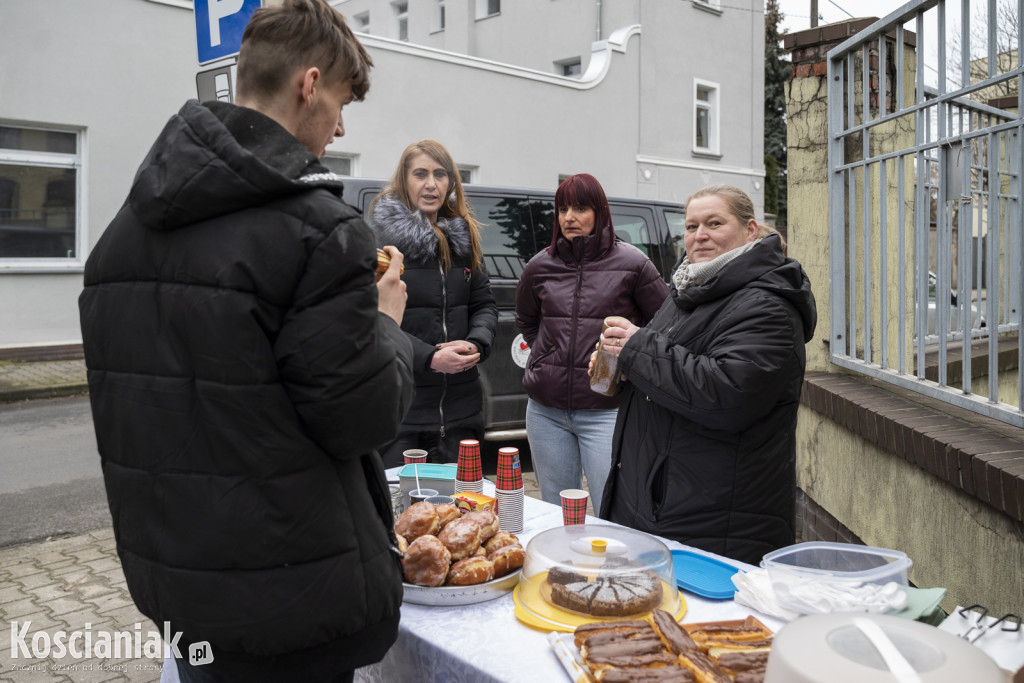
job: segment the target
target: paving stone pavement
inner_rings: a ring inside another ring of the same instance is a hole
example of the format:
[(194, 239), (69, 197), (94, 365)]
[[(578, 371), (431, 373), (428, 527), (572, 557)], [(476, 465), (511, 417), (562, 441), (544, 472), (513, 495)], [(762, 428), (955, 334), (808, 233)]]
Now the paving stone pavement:
[(25, 362), (0, 361), (0, 401), (10, 401), (75, 395), (87, 392), (86, 367), (84, 359)]
[[(86, 650), (84, 643), (91, 642), (93, 654), (105, 654), (109, 651), (100, 645), (102, 633), (129, 632), (134, 636), (137, 623), (143, 638), (155, 627), (136, 608), (130, 597), (115, 549), (112, 527), (84, 534), (0, 549), (0, 681), (18, 683), (41, 681), (80, 682), (130, 681), (139, 683), (159, 681), (162, 668), (162, 644), (156, 658), (136, 657), (114, 650), (120, 657), (73, 658), (70, 653), (61, 653), (55, 637), (62, 630), (61, 642), (79, 652)], [(70, 639), (75, 630), (83, 634), (72, 644)], [(34, 656), (47, 650), (48, 654), (39, 658)], [(23, 636), (27, 652), (21, 649)]]

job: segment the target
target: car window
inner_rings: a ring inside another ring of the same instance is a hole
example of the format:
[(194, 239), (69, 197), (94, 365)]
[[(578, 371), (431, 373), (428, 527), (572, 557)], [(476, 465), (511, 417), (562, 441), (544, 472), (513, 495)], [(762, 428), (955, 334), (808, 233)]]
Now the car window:
[(360, 190), (358, 204), (357, 208), (359, 208), (363, 215), (364, 219), (369, 223), (369, 219), (371, 210), (372, 202), (379, 192), (381, 188), (377, 188), (364, 188)]
[(538, 251), (547, 247), (551, 244), (555, 215), (555, 208), (553, 198), (541, 198), (531, 197), (529, 204), (529, 209)]
[(506, 197), (470, 196), (470, 201), (475, 217), (482, 223), (481, 232), (481, 244), (485, 265), (491, 278), (501, 278), (518, 279), (526, 263), (538, 251), (531, 228), (525, 199)]
[(617, 214), (613, 211), (611, 216), (616, 235), (621, 240), (637, 247), (650, 257), (649, 245), (650, 241), (647, 221), (641, 216)]
[(658, 235), (658, 230), (653, 220), (654, 216), (651, 210), (647, 208), (629, 207), (618, 207), (611, 204), (612, 221), (616, 235), (623, 241), (634, 245), (649, 257), (663, 278), (667, 278), (667, 269), (671, 267), (673, 260), (663, 256), (664, 246)]
[(669, 270), (685, 251), (684, 243), (685, 227), (685, 212), (671, 209), (662, 209), (664, 217), (669, 230), (669, 235), (665, 236), (665, 241), (661, 247), (662, 254)]

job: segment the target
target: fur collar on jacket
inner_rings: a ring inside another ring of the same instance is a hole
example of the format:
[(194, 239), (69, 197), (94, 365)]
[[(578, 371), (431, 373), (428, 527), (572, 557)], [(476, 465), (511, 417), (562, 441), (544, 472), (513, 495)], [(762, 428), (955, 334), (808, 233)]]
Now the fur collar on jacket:
[[(386, 194), (377, 201), (373, 208), (371, 220), (380, 246), (392, 245), (402, 252), (407, 260), (418, 261), (425, 261), (438, 257), (438, 237), (428, 221), (419, 210), (409, 210), (404, 203), (394, 195)], [(446, 218), (438, 216), (437, 225), (447, 237), (454, 258), (472, 258), (472, 249), (468, 222), (461, 217)]]

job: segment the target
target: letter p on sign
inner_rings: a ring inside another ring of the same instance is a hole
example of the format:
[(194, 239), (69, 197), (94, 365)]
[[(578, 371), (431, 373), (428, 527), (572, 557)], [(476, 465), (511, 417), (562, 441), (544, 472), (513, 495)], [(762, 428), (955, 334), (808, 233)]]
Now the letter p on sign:
[(194, 9), (196, 28), (197, 51), (199, 64), (204, 64), (224, 58), (236, 55), (239, 51), (245, 28), (252, 15), (261, 5), (261, 0), (194, 0)]
[(210, 42), (211, 46), (215, 47), (221, 44), (220, 20), (237, 13), (242, 9), (244, 0), (210, 0), (208, 4), (208, 13)]

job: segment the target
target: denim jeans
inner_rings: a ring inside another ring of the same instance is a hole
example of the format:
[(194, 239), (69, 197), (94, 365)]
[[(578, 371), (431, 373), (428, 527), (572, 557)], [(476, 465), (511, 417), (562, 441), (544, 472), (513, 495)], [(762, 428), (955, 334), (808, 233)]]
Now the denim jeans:
[(560, 506), (560, 491), (567, 488), (582, 488), (582, 475), (586, 474), (590, 496), (595, 513), (599, 513), (604, 486), (610, 472), (612, 441), (617, 413), (617, 409), (564, 410), (549, 407), (530, 399), (527, 406), (526, 423), (532, 463), (541, 491), (542, 500)]

